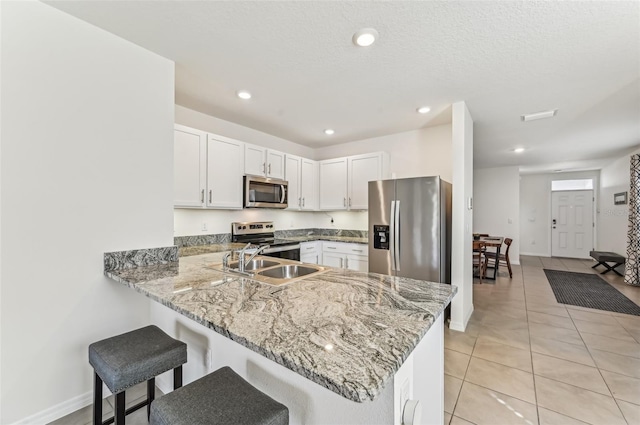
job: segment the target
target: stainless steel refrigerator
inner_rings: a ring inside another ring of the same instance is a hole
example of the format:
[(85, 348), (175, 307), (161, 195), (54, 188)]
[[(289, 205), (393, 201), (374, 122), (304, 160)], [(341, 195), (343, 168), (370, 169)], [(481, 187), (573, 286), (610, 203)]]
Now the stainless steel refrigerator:
[(369, 242), (369, 271), (384, 274), (451, 284), (451, 232), (452, 186), (438, 176), (402, 179), (373, 181), (369, 183), (369, 201), (368, 220)]

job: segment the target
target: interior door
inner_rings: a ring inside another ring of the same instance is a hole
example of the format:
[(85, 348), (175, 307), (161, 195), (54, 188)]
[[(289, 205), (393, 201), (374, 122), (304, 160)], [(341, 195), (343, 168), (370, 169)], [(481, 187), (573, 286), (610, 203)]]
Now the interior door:
[(578, 190), (576, 191), (558, 191), (552, 192), (552, 220), (551, 224), (552, 256), (574, 258), (589, 258), (589, 251), (593, 250), (593, 190)]

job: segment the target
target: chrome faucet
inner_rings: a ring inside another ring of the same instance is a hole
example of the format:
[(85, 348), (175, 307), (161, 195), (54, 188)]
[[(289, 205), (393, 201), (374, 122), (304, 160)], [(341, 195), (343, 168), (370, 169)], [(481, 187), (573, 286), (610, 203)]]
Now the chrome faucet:
[(248, 259), (245, 259), (245, 253), (246, 249), (250, 247), (252, 243), (248, 243), (240, 252), (239, 267), (239, 271), (244, 273), (247, 264), (253, 260), (257, 255), (269, 247), (269, 245), (265, 245), (257, 248), (249, 257)]

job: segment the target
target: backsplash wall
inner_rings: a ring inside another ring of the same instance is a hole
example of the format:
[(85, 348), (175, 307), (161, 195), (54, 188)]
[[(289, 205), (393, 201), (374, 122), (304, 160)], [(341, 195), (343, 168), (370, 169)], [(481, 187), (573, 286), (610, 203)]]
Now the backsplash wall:
[(262, 209), (222, 210), (174, 209), (174, 236), (187, 236), (229, 233), (231, 229), (231, 223), (235, 221), (273, 221), (277, 230), (303, 229), (311, 228), (367, 230), (367, 211), (306, 212), (296, 211)]

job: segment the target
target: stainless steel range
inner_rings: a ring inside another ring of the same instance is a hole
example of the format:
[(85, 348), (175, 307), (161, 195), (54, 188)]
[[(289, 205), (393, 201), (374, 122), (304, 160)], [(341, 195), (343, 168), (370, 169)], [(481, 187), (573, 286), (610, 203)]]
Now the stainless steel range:
[(267, 256), (300, 261), (300, 244), (297, 242), (275, 238), (275, 230), (273, 222), (232, 222), (232, 242), (241, 243), (251, 243), (260, 246), (269, 245), (269, 247), (260, 253)]

